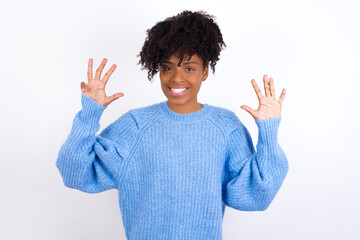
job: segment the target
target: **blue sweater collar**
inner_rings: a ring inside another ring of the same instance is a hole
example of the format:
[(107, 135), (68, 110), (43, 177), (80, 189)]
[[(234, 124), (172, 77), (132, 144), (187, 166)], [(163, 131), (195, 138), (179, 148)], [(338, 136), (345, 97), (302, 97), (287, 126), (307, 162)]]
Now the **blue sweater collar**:
[(205, 103), (201, 109), (193, 113), (185, 114), (183, 114), (175, 112), (169, 108), (167, 104), (167, 99), (166, 101), (160, 102), (160, 107), (162, 111), (165, 115), (168, 118), (172, 120), (179, 121), (187, 122), (191, 121), (195, 121), (205, 119), (209, 113), (211, 109), (210, 105), (209, 105)]

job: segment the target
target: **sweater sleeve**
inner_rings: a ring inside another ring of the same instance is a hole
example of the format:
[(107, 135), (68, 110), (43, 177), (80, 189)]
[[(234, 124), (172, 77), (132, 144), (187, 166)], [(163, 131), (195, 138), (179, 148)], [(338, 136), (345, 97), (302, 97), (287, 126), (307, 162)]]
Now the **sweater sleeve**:
[(89, 193), (98, 193), (106, 190), (118, 188), (121, 182), (126, 169), (126, 159), (130, 152), (132, 141), (138, 131), (137, 125), (130, 111), (121, 116), (118, 120), (114, 122), (104, 129), (99, 135), (95, 135), (100, 127), (99, 121), (102, 114), (106, 108), (100, 105), (88, 96), (81, 94), (82, 109), (75, 116), (70, 133), (60, 149), (56, 162), (56, 166), (62, 177), (65, 186)]
[(257, 121), (256, 122), (259, 131), (257, 147), (257, 151), (255, 151), (250, 134), (244, 125), (239, 121), (238, 127), (230, 133), (228, 140), (227, 167), (228, 178), (225, 187), (224, 204), (237, 210), (250, 211), (263, 211), (267, 209), (273, 200), (280, 188), (284, 180), (288, 170), (288, 162), (286, 156), (278, 142), (277, 135), (281, 117)]

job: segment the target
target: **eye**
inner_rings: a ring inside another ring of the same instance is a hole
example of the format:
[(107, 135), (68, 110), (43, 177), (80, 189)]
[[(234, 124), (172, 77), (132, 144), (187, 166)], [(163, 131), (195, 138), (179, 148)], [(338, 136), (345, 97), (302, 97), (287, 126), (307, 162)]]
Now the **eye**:
[(171, 68), (164, 65), (162, 67), (163, 72), (171, 70)]
[(193, 68), (186, 68), (186, 71), (195, 71), (195, 69)]

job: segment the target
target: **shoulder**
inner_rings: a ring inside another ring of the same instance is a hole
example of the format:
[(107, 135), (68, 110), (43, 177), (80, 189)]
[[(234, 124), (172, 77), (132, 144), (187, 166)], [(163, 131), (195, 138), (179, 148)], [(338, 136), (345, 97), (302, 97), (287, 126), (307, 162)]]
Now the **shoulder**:
[(242, 123), (235, 113), (231, 110), (222, 107), (216, 106), (212, 106), (211, 104), (212, 109), (212, 113), (210, 117), (210, 120), (220, 128), (227, 135), (228, 135), (234, 130), (240, 127), (240, 128), (244, 127)]
[(119, 118), (115, 122), (116, 125), (121, 124), (125, 121), (129, 126), (131, 125), (132, 127), (137, 129), (137, 131), (140, 131), (146, 127), (149, 123), (154, 122), (157, 118), (160, 105), (160, 103), (154, 103), (156, 104), (149, 105), (147, 106), (134, 108), (126, 112)]
[(102, 133), (101, 135), (104, 135), (115, 138), (139, 134), (144, 128), (148, 123), (152, 122), (152, 119), (157, 115), (156, 113), (158, 110), (158, 104), (154, 104), (149, 106), (144, 107), (140, 107), (129, 110), (122, 115), (115, 121), (108, 126)]
[(138, 107), (128, 111), (126, 114), (130, 115), (136, 123), (139, 129), (142, 129), (150, 123), (156, 120), (158, 115), (159, 114), (157, 114), (160, 108), (160, 103), (157, 103), (142, 107)]

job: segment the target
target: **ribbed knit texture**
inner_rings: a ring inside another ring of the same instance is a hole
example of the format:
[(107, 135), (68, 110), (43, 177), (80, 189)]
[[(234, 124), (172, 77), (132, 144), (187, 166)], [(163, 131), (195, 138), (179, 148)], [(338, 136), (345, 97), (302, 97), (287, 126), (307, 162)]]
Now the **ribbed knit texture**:
[(100, 117), (106, 108), (100, 105), (90, 98), (81, 94), (82, 109), (75, 116), (70, 134), (60, 149), (56, 165), (63, 179), (65, 186), (89, 193), (97, 193), (110, 189), (117, 189), (120, 208), (126, 235), (129, 240), (160, 240), (165, 239), (178, 240), (215, 240), (222, 239), (222, 224), (225, 206), (244, 211), (262, 211), (267, 209), (282, 185), (288, 170), (288, 162), (286, 156), (278, 142), (277, 135), (281, 117), (256, 121), (259, 130), (258, 141), (255, 151), (250, 134), (235, 114), (230, 110), (205, 104), (198, 112), (187, 114), (176, 113), (167, 106), (167, 101), (128, 111), (107, 127), (98, 135)]

